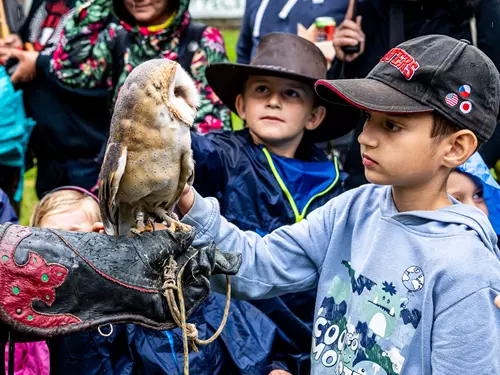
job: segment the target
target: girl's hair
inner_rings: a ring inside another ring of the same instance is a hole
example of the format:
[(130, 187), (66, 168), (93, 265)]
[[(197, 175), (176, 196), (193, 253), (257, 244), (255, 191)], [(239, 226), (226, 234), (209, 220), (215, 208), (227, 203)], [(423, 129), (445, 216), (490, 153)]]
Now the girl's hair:
[(45, 195), (37, 204), (30, 219), (30, 226), (35, 227), (39, 227), (42, 221), (46, 216), (56, 214), (67, 213), (76, 210), (81, 210), (88, 216), (92, 223), (102, 221), (99, 209), (97, 198), (92, 194), (81, 188), (68, 186), (68, 187), (58, 188)]

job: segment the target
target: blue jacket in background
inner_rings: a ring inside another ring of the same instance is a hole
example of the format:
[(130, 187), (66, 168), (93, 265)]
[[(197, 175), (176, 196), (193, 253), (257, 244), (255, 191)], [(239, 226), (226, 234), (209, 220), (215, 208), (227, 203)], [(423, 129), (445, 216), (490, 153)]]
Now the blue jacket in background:
[(16, 215), (11, 205), (8, 197), (6, 193), (1, 189), (0, 190), (0, 225), (9, 222), (18, 224), (18, 220)]
[(239, 39), (237, 45), (237, 63), (248, 64), (253, 57), (261, 37), (272, 32), (281, 32), (297, 34), (297, 24), (300, 23), (307, 28), (312, 24), (317, 17), (326, 16), (334, 17), (338, 26), (343, 21), (349, 0), (255, 0), (247, 0), (244, 14), (241, 26)]
[[(129, 324), (127, 325), (113, 325), (113, 333), (108, 337), (101, 336), (97, 331), (83, 332), (50, 340), (49, 344), (51, 357), (51, 375), (164, 375), (182, 375), (183, 358), (182, 335), (180, 328), (169, 331), (156, 331)], [(275, 340), (278, 330), (271, 320), (247, 302), (232, 300), (228, 320), (219, 338), (210, 344), (198, 347), (200, 352), (195, 352), (190, 349), (189, 356), (190, 373), (198, 375), (232, 375), (240, 374), (256, 375), (267, 374), (267, 357), (273, 346), (279, 345), (283, 351), (290, 344)], [(188, 320), (195, 324), (200, 338), (205, 339), (211, 337), (218, 328), (222, 319), (225, 301), (225, 296), (213, 292)]]
[[(192, 142), (195, 164), (195, 177), (194, 186), (202, 196), (216, 197), (220, 204), (222, 215), (229, 221), (244, 230), (249, 230), (264, 235), (284, 225), (289, 225), (301, 220), (298, 216), (302, 216), (323, 205), (331, 199), (343, 192), (342, 184), (344, 175), (339, 172), (336, 160), (331, 162), (335, 165), (337, 176), (332, 176), (334, 183), (324, 194), (312, 199), (306, 209), (296, 214), (289, 199), (284, 192), (273, 169), (279, 171), (279, 166), (270, 164), (273, 159), (262, 146), (255, 145), (247, 129), (235, 132), (212, 132), (203, 136), (192, 134)], [(269, 370), (284, 368), (281, 363), (285, 362), (292, 374), (308, 373), (310, 365), (310, 345), (312, 333), (313, 307), (316, 296), (316, 291), (307, 291), (299, 293), (292, 293), (279, 297), (251, 302), (272, 319), (279, 328), (282, 335), (279, 339), (285, 341), (293, 341), (294, 349), (287, 352), (277, 349), (272, 352)], [(304, 139), (296, 155), (298, 159), (307, 162), (324, 162), (328, 160), (325, 153)], [(313, 197), (307, 197), (308, 192), (316, 190), (314, 186), (307, 186), (307, 180), (301, 187), (307, 201)]]

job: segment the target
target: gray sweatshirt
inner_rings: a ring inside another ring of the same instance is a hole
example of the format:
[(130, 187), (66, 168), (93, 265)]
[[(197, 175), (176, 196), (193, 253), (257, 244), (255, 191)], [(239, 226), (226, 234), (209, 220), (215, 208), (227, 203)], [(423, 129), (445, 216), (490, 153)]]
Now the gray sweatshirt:
[[(254, 299), (317, 288), (317, 299), (314, 307), (316, 318), (313, 329), (311, 360), (313, 374), (401, 374), (412, 375), (500, 374), (500, 311), (493, 305), (493, 299), (500, 291), (500, 263), (496, 236), (486, 216), (476, 208), (456, 202), (451, 206), (435, 211), (398, 212), (393, 201), (390, 186), (365, 185), (334, 198), (324, 206), (312, 212), (300, 223), (280, 228), (263, 238), (252, 232), (243, 232), (220, 216), (218, 202), (212, 198), (203, 198), (196, 193), (194, 206), (182, 221), (195, 227), (197, 231), (196, 244), (214, 240), (222, 250), (242, 252), (243, 262), (239, 274), (232, 278), (233, 296), (243, 299)], [(223, 285), (220, 279), (215, 284)]]

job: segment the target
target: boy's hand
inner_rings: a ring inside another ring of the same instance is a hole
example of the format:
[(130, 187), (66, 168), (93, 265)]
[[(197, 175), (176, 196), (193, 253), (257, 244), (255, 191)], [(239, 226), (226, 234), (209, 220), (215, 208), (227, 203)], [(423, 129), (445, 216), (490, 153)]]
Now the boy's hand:
[(183, 191), (178, 203), (177, 202), (177, 207), (181, 215), (183, 216), (187, 214), (193, 206), (195, 197), (194, 196), (194, 192), (191, 186), (186, 184)]
[(286, 371), (282, 370), (274, 370), (270, 372), (269, 375), (292, 375), (292, 374)]
[(495, 303), (496, 307), (500, 309), (500, 295), (499, 295), (495, 298), (494, 302), (495, 300)]

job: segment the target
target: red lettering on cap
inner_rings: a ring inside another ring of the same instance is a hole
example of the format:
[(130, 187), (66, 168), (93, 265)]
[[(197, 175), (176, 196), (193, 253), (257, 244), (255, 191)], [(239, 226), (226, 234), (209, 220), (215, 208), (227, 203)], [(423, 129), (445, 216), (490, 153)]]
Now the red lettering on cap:
[(416, 60), (409, 54), (405, 51), (399, 48), (392, 48), (379, 62), (389, 63), (393, 66), (397, 68), (404, 76), (407, 80), (411, 80), (413, 76), (420, 66)]
[(395, 55), (398, 49), (399, 48), (393, 48), (387, 53), (386, 54), (381, 60), (381, 62), (389, 62)]
[(411, 80), (416, 71), (420, 66), (414, 59), (413, 62), (406, 67), (402, 72), (405, 77), (407, 80)]

